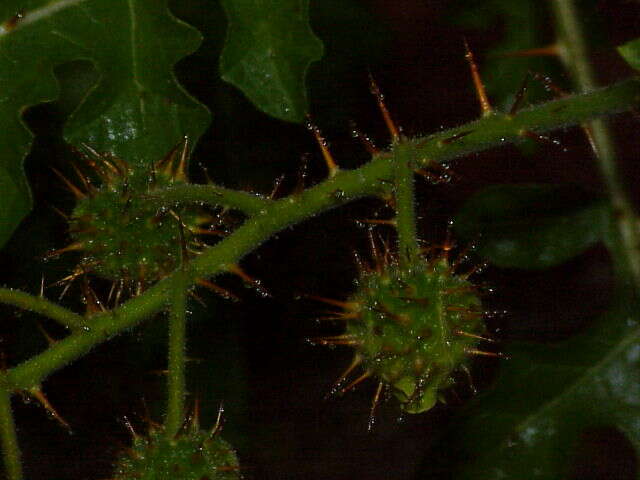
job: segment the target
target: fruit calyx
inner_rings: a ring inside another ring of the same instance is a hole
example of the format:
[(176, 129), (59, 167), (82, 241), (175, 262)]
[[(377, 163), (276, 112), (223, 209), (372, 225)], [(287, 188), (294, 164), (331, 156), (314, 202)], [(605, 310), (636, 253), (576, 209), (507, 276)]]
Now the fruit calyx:
[[(363, 269), (357, 282), (357, 289), (346, 302), (330, 302), (342, 305), (343, 311), (336, 315), (346, 320), (346, 329), (343, 335), (321, 339), (319, 343), (330, 345), (348, 345), (356, 350), (351, 365), (335, 385), (333, 392), (344, 393), (368, 377), (378, 379), (379, 386), (374, 405), (384, 385), (400, 402), (403, 410), (409, 413), (420, 413), (431, 409), (442, 396), (442, 391), (454, 385), (456, 372), (468, 370), (469, 356), (477, 352), (477, 344), (482, 341), (485, 330), (480, 296), (476, 288), (468, 279), (468, 275), (455, 273), (446, 254), (430, 260), (422, 258), (408, 268), (401, 267), (397, 261), (386, 255), (385, 260), (372, 269)], [(344, 387), (347, 378), (357, 366), (362, 366), (364, 373)]]

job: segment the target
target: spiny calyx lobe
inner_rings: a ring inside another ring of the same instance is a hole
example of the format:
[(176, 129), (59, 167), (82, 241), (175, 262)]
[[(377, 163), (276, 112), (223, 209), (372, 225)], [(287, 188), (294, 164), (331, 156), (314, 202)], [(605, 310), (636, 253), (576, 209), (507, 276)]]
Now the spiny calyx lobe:
[(185, 173), (186, 149), (184, 145), (181, 156), (178, 147), (148, 169), (132, 168), (128, 162), (112, 156), (98, 154), (85, 158), (99, 181), (99, 187), (93, 187), (90, 177), (77, 173), (86, 189), (86, 194), (76, 187), (78, 202), (69, 219), (70, 231), (76, 249), (83, 252), (80, 268), (111, 281), (123, 281), (138, 290), (170, 273), (178, 265), (182, 245), (194, 245), (193, 232), (207, 219), (192, 210), (158, 210), (146, 201), (145, 196), (152, 195), (154, 190), (189, 181)]
[(114, 480), (237, 480), (242, 478), (236, 453), (226, 441), (221, 438), (217, 432), (211, 432), (195, 429), (190, 429), (172, 438), (167, 437), (163, 428), (153, 428), (148, 436), (135, 436), (132, 447), (117, 461)]
[(347, 320), (346, 333), (340, 338), (355, 349), (355, 362), (360, 363), (367, 373), (390, 387), (406, 412), (419, 413), (431, 409), (440, 397), (440, 392), (454, 384), (454, 372), (465, 368), (470, 351), (474, 351), (484, 330), (480, 298), (475, 288), (465, 277), (454, 273), (445, 256), (431, 261), (421, 259), (409, 268), (401, 268), (394, 260), (372, 271), (363, 272), (358, 282), (358, 289), (348, 301), (344, 316)]

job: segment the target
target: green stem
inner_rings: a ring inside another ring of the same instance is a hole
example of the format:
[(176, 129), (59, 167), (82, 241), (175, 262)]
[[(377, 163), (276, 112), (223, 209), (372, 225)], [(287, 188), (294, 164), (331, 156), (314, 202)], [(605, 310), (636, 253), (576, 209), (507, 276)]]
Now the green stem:
[(401, 267), (409, 268), (418, 261), (420, 251), (418, 243), (416, 221), (414, 171), (412, 167), (415, 163), (415, 149), (407, 148), (401, 141), (392, 147), (394, 154), (394, 163), (396, 224), (398, 239), (398, 254)]
[[(433, 162), (442, 162), (470, 153), (484, 150), (522, 139), (524, 130), (541, 132), (583, 122), (595, 116), (628, 109), (640, 103), (640, 80), (634, 79), (595, 92), (566, 98), (524, 110), (513, 116), (494, 114), (463, 126), (426, 137), (403, 141), (403, 148), (414, 150), (411, 154), (415, 161), (413, 168), (423, 167)], [(277, 232), (312, 216), (362, 197), (382, 194), (386, 183), (393, 181), (393, 152), (384, 152), (374, 156), (371, 162), (355, 170), (341, 171), (331, 178), (301, 193), (272, 202), (258, 214), (251, 217), (232, 234), (204, 252), (187, 266), (188, 283), (193, 283), (195, 279), (223, 272)], [(36, 386), (50, 374), (87, 353), (90, 349), (127, 329), (131, 328), (165, 308), (178, 279), (177, 275), (173, 274), (157, 283), (143, 294), (133, 298), (115, 310), (93, 316), (90, 326), (73, 333), (44, 351), (7, 372), (7, 383), (11, 389), (26, 390)]]
[(171, 312), (169, 320), (169, 330), (168, 379), (168, 397), (167, 412), (165, 420), (165, 432), (168, 438), (173, 438), (179, 433), (184, 421), (186, 386), (185, 373), (186, 351), (186, 318), (187, 298), (189, 285), (186, 280), (186, 276), (182, 270), (175, 273), (176, 280), (173, 285)]
[(171, 286), (172, 277), (168, 277), (148, 290), (143, 295), (133, 298), (115, 310), (96, 315), (92, 319), (91, 325), (80, 330), (57, 342), (41, 353), (8, 370), (6, 378), (8, 387), (14, 390), (28, 390), (38, 386), (48, 375), (88, 353), (91, 349), (118, 334), (133, 327), (145, 319), (150, 317), (165, 307), (167, 296)]
[[(599, 167), (608, 190), (613, 208), (624, 256), (636, 288), (640, 289), (640, 232), (637, 227), (638, 219), (618, 171), (613, 136), (609, 127), (603, 119), (589, 121), (585, 126), (590, 132), (592, 145)], [(597, 82), (589, 57), (584, 34), (574, 0), (552, 0), (552, 4), (557, 26), (558, 43), (562, 61), (571, 73), (580, 92), (590, 92), (596, 88)]]
[(268, 206), (272, 201), (256, 194), (228, 189), (214, 184), (200, 185), (189, 184), (171, 187), (166, 189), (159, 195), (154, 194), (149, 196), (150, 200), (159, 206), (180, 202), (181, 203), (205, 203), (211, 205), (219, 205), (240, 211), (249, 216), (258, 214)]
[[(4, 378), (0, 383), (0, 439), (2, 447), (6, 476), (8, 480), (21, 480), (23, 477), (22, 472), (20, 447), (19, 448), (11, 405), (11, 392), (6, 388)], [(3, 372), (2, 376), (6, 375)]]
[(6, 288), (0, 288), (0, 302), (11, 305), (40, 314), (56, 321), (61, 325), (73, 331), (81, 329), (85, 324), (85, 319), (81, 316), (54, 303), (44, 298), (31, 295), (22, 291)]

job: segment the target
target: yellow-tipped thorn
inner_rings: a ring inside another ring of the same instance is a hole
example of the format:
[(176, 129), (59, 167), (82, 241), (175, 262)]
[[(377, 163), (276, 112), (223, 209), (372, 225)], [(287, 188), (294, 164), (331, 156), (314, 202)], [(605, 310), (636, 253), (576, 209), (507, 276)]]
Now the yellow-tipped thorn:
[(593, 153), (596, 158), (600, 157), (600, 153), (592, 131), (591, 127), (586, 124), (585, 123), (582, 127), (583, 132), (584, 132), (589, 144), (591, 149)]
[(482, 264), (478, 264), (473, 266), (469, 271), (460, 275), (465, 279), (467, 279), (473, 275), (480, 272), (487, 267), (487, 264), (483, 263)]
[(415, 173), (421, 176), (428, 181), (433, 184), (436, 184), (443, 183), (442, 176), (439, 175), (424, 169), (417, 169), (416, 168)]
[(190, 293), (189, 291), (189, 296), (198, 302), (203, 308), (207, 308), (207, 305), (201, 297), (194, 292), (192, 290)]
[(283, 182), (285, 177), (284, 175), (279, 175), (274, 182), (274, 186), (271, 192), (268, 197), (271, 200), (275, 199), (276, 196)]
[(200, 399), (198, 395), (196, 395), (194, 401), (193, 411), (192, 412), (188, 423), (191, 429), (194, 433), (198, 432), (200, 428)]
[(95, 292), (91, 287), (88, 280), (85, 274), (83, 278), (82, 289), (82, 293), (85, 300), (86, 308), (85, 316), (89, 317), (97, 313), (107, 311), (97, 296)]
[(161, 173), (166, 176), (173, 179), (175, 175), (174, 170), (174, 162), (180, 147), (184, 145), (184, 141), (182, 141), (177, 144), (162, 158), (156, 162), (153, 166), (155, 171)]
[(187, 162), (189, 154), (189, 141), (187, 136), (185, 136), (183, 142), (182, 146), (182, 150), (180, 154), (180, 158), (173, 177), (173, 180), (184, 182), (188, 182), (188, 176), (186, 170), (187, 166)]
[(333, 312), (333, 314), (321, 317), (317, 317), (316, 320), (321, 321), (329, 321), (333, 322), (338, 321), (347, 321), (351, 319), (356, 319), (360, 317), (360, 313), (355, 311), (353, 312)]
[(80, 170), (74, 163), (71, 163), (71, 166), (79, 179), (82, 183), (86, 191), (90, 194), (96, 189), (91, 184), (87, 176), (82, 172)]
[(317, 344), (325, 346), (356, 346), (362, 343), (354, 337), (350, 335), (342, 335), (327, 337), (322, 337), (309, 339), (310, 344)]
[(353, 137), (358, 139), (363, 145), (369, 154), (373, 155), (380, 152), (379, 151), (373, 142), (370, 137), (362, 133), (356, 126), (354, 122), (351, 122), (352, 134)]
[(200, 278), (196, 280), (197, 284), (208, 289), (213, 292), (223, 297), (223, 298), (239, 302), (240, 298), (226, 289), (223, 288), (205, 279)]
[(371, 230), (369, 230), (368, 235), (371, 252), (375, 266), (375, 271), (379, 274), (381, 274), (385, 264), (377, 246)]
[(379, 225), (383, 225), (390, 226), (395, 228), (397, 226), (397, 222), (395, 218), (391, 219), (371, 219), (357, 220), (357, 222), (366, 224)]
[(369, 415), (368, 424), (368, 431), (371, 432), (375, 423), (375, 411), (379, 403), (380, 397), (384, 386), (384, 382), (379, 382), (375, 393), (372, 402)]
[(475, 61), (474, 56), (470, 48), (466, 39), (464, 40), (465, 52), (465, 58), (469, 64), (473, 82), (480, 105), (483, 116), (490, 115), (493, 111), (487, 96), (485, 88), (480, 76), (479, 70)]
[(28, 394), (35, 398), (36, 400), (40, 402), (43, 407), (47, 410), (52, 417), (56, 420), (65, 428), (69, 431), (71, 431), (70, 425), (60, 416), (50, 403), (42, 391), (36, 388), (33, 388), (28, 391)]
[(55, 168), (51, 167), (51, 169), (63, 182), (71, 193), (75, 196), (77, 200), (85, 199), (87, 195), (65, 177)]
[(340, 393), (343, 394), (351, 390), (361, 383), (363, 381), (370, 377), (373, 373), (371, 371), (367, 370), (360, 376), (354, 380), (349, 384), (340, 390)]
[(354, 355), (353, 359), (349, 366), (345, 370), (334, 383), (331, 388), (329, 392), (325, 396), (325, 400), (331, 396), (335, 395), (340, 390), (342, 385), (350, 374), (356, 368), (361, 364), (363, 360), (360, 355)]
[(67, 246), (47, 253), (43, 258), (50, 258), (58, 256), (64, 253), (74, 251), (78, 251), (84, 249), (84, 244), (80, 242), (75, 242)]
[(40, 322), (36, 322), (39, 329), (47, 341), (47, 342), (49, 346), (53, 346), (54, 344), (58, 343), (58, 341), (52, 338), (44, 328)]
[(319, 146), (328, 169), (330, 179), (338, 173), (339, 168), (332, 155), (328, 147), (327, 141), (322, 135), (320, 131), (319, 127), (312, 123), (310, 116), (307, 116), (307, 126), (309, 130), (313, 133), (316, 140)]
[(457, 331), (454, 331), (454, 334), (458, 335), (485, 341), (492, 343), (496, 342), (495, 341), (495, 340), (490, 338), (478, 335), (463, 331), (459, 330), (455, 330)]
[(62, 218), (67, 222), (69, 221), (69, 216), (56, 207), (55, 206), (51, 206), (52, 210), (55, 212)]
[(376, 98), (377, 103), (380, 110), (383, 116), (384, 121), (390, 133), (392, 139), (392, 143), (397, 143), (400, 139), (401, 135), (399, 130), (393, 121), (384, 101), (384, 95), (379, 88), (373, 77), (373, 75), (369, 72), (370, 91)]
[(219, 406), (216, 421), (214, 425), (211, 430), (210, 437), (212, 437), (216, 435), (222, 428), (223, 424), (224, 404), (222, 401)]
[(357, 302), (349, 302), (313, 295), (305, 295), (305, 297), (314, 300), (334, 306), (336, 306), (345, 310), (354, 311), (358, 311), (360, 308), (360, 304)]
[(467, 354), (479, 356), (484, 356), (496, 358), (508, 358), (507, 356), (501, 353), (488, 352), (475, 349), (466, 349), (465, 351)]
[(125, 426), (133, 438), (137, 438), (138, 436), (130, 421), (127, 416), (123, 416), (123, 422)]
[(233, 265), (228, 265), (227, 270), (241, 278), (244, 282), (252, 286), (261, 296), (265, 297), (271, 297), (271, 294), (261, 285), (260, 281), (253, 278), (243, 271), (240, 266), (236, 264), (231, 264)]

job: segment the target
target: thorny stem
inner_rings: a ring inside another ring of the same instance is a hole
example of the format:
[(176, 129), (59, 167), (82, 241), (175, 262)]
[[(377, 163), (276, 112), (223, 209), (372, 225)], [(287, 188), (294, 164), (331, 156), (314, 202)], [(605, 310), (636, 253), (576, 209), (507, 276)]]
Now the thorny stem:
[(175, 273), (175, 281), (173, 287), (171, 308), (169, 322), (169, 333), (168, 376), (167, 380), (168, 394), (167, 414), (165, 420), (165, 431), (168, 438), (172, 439), (178, 434), (184, 421), (186, 386), (185, 374), (186, 352), (186, 314), (188, 290), (188, 286), (185, 273), (181, 269)]
[(419, 248), (417, 236), (415, 200), (415, 189), (413, 164), (415, 164), (415, 149), (407, 147), (400, 141), (392, 147), (394, 154), (394, 178), (396, 218), (396, 227), (398, 238), (399, 265), (404, 268), (409, 268), (417, 262), (419, 255)]
[[(5, 386), (4, 378), (0, 379), (0, 441), (1, 443), (7, 480), (20, 480), (23, 478), (20, 458), (21, 456), (17, 438), (11, 404), (11, 392)], [(4, 372), (1, 376), (4, 377)]]
[[(615, 148), (612, 134), (606, 121), (602, 119), (595, 119), (584, 125), (590, 133), (592, 146), (601, 172), (609, 192), (623, 249), (636, 289), (640, 289), (640, 232), (638, 228), (638, 219), (620, 176), (617, 166)], [(572, 74), (575, 82), (581, 92), (590, 92), (598, 86), (589, 58), (585, 38), (574, 0), (551, 0), (557, 27), (560, 58)]]
[[(552, 129), (583, 122), (595, 116), (622, 111), (640, 103), (640, 80), (632, 79), (591, 93), (568, 97), (524, 110), (513, 116), (495, 114), (456, 128), (423, 138), (403, 140), (403, 148), (415, 150), (410, 154), (415, 161), (414, 168), (424, 167), (432, 162), (442, 162), (470, 153), (522, 140), (524, 131), (544, 132)], [(361, 197), (381, 194), (385, 190), (382, 185), (393, 180), (393, 152), (385, 152), (375, 155), (372, 161), (355, 170), (343, 170), (331, 178), (301, 193), (272, 202), (222, 241), (207, 250), (186, 266), (187, 284), (191, 285), (197, 278), (215, 275), (226, 271), (243, 257), (279, 231), (303, 220)], [(87, 325), (51, 346), (46, 350), (6, 372), (6, 388), (14, 390), (27, 390), (37, 385), (49, 375), (87, 353), (90, 349), (127, 329), (131, 328), (165, 308), (176, 283), (183, 280), (175, 272), (147, 290), (144, 294), (133, 298), (114, 310), (94, 315), (88, 319)], [(444, 142), (453, 137), (458, 139), (452, 142)]]

